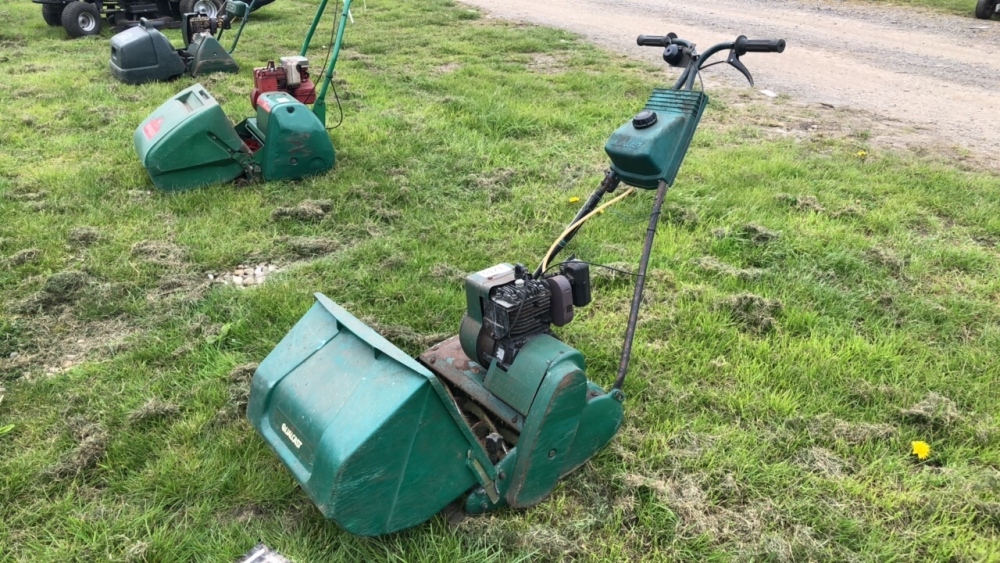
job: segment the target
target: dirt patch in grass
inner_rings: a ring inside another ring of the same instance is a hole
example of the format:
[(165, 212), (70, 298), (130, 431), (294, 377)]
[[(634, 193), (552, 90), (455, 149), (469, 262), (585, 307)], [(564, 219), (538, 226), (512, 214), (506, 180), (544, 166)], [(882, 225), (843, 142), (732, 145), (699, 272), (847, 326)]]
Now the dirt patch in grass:
[(777, 326), (776, 317), (782, 312), (783, 304), (779, 299), (769, 299), (750, 293), (742, 293), (717, 301), (715, 305), (717, 309), (728, 311), (732, 319), (738, 323), (743, 330), (757, 334), (764, 334), (774, 330)]
[(718, 441), (718, 437), (713, 434), (684, 431), (668, 441), (673, 455), (692, 458), (699, 457), (708, 451), (713, 449)]
[(333, 239), (321, 237), (314, 237), (296, 236), (294, 237), (283, 237), (279, 239), (279, 242), (285, 245), (291, 252), (300, 257), (313, 257), (331, 253), (341, 247), (339, 241)]
[(90, 283), (90, 279), (88, 275), (82, 272), (74, 270), (67, 270), (53, 274), (46, 279), (40, 291), (36, 292), (20, 302), (15, 304), (11, 309), (16, 313), (36, 313), (74, 302), (81, 296)]
[(831, 213), (831, 216), (835, 218), (850, 218), (863, 216), (865, 212), (863, 208), (853, 204), (849, 204)]
[(665, 222), (672, 225), (691, 228), (696, 226), (700, 223), (700, 218), (696, 211), (685, 207), (674, 204), (669, 204), (664, 206), (659, 222)]
[(775, 199), (789, 205), (798, 211), (821, 213), (827, 211), (815, 196), (810, 195), (800, 196), (794, 196), (784, 193), (780, 193), (775, 196)]
[(0, 261), (10, 267), (15, 267), (36, 262), (42, 255), (41, 249), (33, 248), (29, 248), (21, 250), (6, 258)]
[(839, 478), (852, 471), (848, 462), (830, 450), (820, 447), (812, 447), (802, 451), (796, 456), (796, 463), (810, 472), (815, 473), (832, 478)]
[(766, 522), (768, 510), (764, 504), (757, 507), (744, 507), (740, 510), (734, 510), (719, 505), (711, 501), (696, 476), (684, 475), (675, 476), (665, 479), (648, 477), (635, 474), (626, 474), (623, 478), (625, 485), (632, 488), (649, 490), (662, 499), (677, 516), (676, 534), (683, 538), (693, 538), (707, 534), (717, 541), (726, 543), (733, 542), (744, 545), (756, 538), (760, 538)]
[[(830, 415), (821, 415), (808, 419), (797, 419), (805, 428), (811, 439), (817, 442), (825, 443), (831, 440), (844, 442), (849, 445), (855, 446), (894, 438), (898, 433), (898, 429), (894, 425), (880, 423), (852, 422), (840, 419)], [(791, 420), (790, 424), (797, 427), (796, 420)]]
[(104, 457), (109, 439), (109, 433), (102, 425), (88, 421), (79, 417), (73, 417), (68, 423), (70, 431), (76, 443), (73, 449), (58, 463), (47, 471), (48, 476), (55, 479), (60, 479), (74, 476), (95, 466)]
[(725, 263), (712, 256), (704, 256), (693, 261), (694, 265), (700, 269), (707, 272), (720, 275), (735, 277), (745, 281), (756, 281), (763, 275), (764, 270), (757, 268), (740, 269)]
[(923, 400), (906, 409), (901, 409), (900, 413), (905, 420), (921, 424), (942, 427), (949, 427), (964, 418), (954, 401), (936, 392), (930, 392)]
[(131, 249), (131, 254), (135, 257), (139, 258), (148, 263), (166, 267), (176, 268), (183, 265), (186, 254), (184, 250), (172, 243), (159, 241), (142, 241), (133, 245)]
[(99, 229), (87, 226), (82, 226), (71, 229), (68, 235), (68, 241), (72, 244), (79, 246), (86, 247), (98, 242), (102, 239), (102, 235)]
[(892, 250), (878, 246), (869, 249), (866, 253), (866, 259), (873, 264), (883, 267), (889, 270), (892, 274), (897, 275), (901, 274), (909, 262), (909, 257), (901, 257)]
[(467, 275), (467, 273), (463, 270), (446, 263), (436, 263), (430, 268), (429, 273), (431, 277), (437, 280), (447, 282), (463, 282)]
[(43, 190), (30, 192), (8, 192), (4, 194), (4, 198), (15, 201), (35, 202), (44, 200), (48, 195), (48, 192)]
[(74, 368), (85, 361), (111, 356), (124, 350), (130, 337), (139, 329), (120, 319), (84, 322), (78, 319), (72, 309), (66, 308), (58, 314), (40, 314), (32, 317), (30, 323), (26, 323), (22, 341), (17, 350), (4, 357), (0, 357), (0, 379), (15, 380), (23, 377), (30, 380), (40, 376), (53, 376)]
[(461, 64), (455, 62), (451, 62), (435, 67), (432, 72), (437, 75), (441, 75), (450, 74), (462, 68)]
[(762, 245), (772, 242), (780, 237), (780, 232), (771, 230), (765, 227), (755, 223), (750, 223), (742, 226), (739, 230), (739, 234), (744, 238), (755, 244)]
[(322, 221), (333, 208), (333, 204), (332, 200), (326, 199), (321, 199), (317, 200), (307, 199), (294, 206), (288, 207), (278, 207), (272, 213), (270, 218), (274, 221), (278, 221), (287, 219), (304, 222), (315, 222)]
[(174, 404), (165, 402), (157, 398), (153, 398), (143, 405), (129, 413), (128, 417), (128, 421), (134, 424), (148, 421), (169, 419), (177, 415), (180, 411), (179, 407)]
[(466, 177), (464, 184), (467, 189), (477, 192), (484, 192), (489, 203), (497, 203), (509, 200), (513, 197), (513, 183), (517, 176), (517, 171), (510, 168), (503, 168), (501, 169), (493, 170), (480, 174), (471, 174)]
[(236, 367), (228, 374), (229, 400), (228, 404), (220, 414), (228, 418), (242, 417), (246, 415), (251, 385), (253, 377), (260, 363), (247, 363)]
[(249, 504), (234, 508), (224, 514), (220, 515), (220, 520), (226, 523), (234, 521), (246, 524), (268, 517), (271, 512), (266, 509), (256, 504)]
[(526, 66), (532, 72), (549, 75), (559, 74), (567, 71), (567, 64), (565, 55), (556, 55), (549, 53), (534, 53)]

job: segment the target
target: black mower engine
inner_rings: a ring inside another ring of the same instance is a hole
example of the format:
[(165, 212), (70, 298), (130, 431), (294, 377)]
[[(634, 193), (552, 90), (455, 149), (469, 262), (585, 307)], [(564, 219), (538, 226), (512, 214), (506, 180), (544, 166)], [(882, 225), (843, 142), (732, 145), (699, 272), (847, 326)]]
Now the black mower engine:
[[(522, 265), (501, 264), (469, 276), (466, 281), (468, 308), (461, 330), (463, 347), (468, 355), (487, 368), (495, 360), (501, 369), (507, 370), (523, 347), (532, 339), (543, 334), (551, 334), (551, 325), (559, 327), (568, 324), (574, 318), (574, 307), (583, 307), (591, 302), (589, 265), (576, 259), (562, 263), (558, 273), (544, 275), (535, 280)], [(474, 346), (465, 346), (471, 343), (474, 330)]]

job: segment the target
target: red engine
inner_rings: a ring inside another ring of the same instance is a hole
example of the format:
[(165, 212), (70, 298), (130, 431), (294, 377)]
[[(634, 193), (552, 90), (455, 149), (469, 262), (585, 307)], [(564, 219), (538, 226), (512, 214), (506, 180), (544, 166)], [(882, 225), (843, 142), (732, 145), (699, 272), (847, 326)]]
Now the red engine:
[(266, 67), (254, 69), (254, 89), (251, 96), (251, 104), (256, 110), (258, 97), (264, 92), (286, 92), (300, 102), (304, 104), (312, 104), (316, 98), (315, 85), (310, 79), (308, 58), (299, 56), (292, 56), (280, 58), (281, 66), (276, 67), (273, 61), (269, 61)]

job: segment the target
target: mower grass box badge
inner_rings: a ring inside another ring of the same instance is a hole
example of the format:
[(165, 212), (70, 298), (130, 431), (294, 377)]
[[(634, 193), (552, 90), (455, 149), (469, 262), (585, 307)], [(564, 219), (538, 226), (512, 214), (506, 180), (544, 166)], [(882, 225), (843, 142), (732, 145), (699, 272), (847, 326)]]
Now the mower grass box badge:
[[(693, 43), (671, 36), (639, 36), (638, 44), (665, 47), (664, 60), (684, 70), (673, 89), (655, 89), (645, 108), (613, 134), (605, 149), (612, 163), (602, 182), (531, 273), (521, 266), (503, 263), (466, 277), (466, 310), (457, 335), (436, 345), (414, 360), (321, 293), (314, 305), (261, 363), (253, 379), (247, 417), (321, 511), (351, 533), (369, 536), (389, 533), (421, 523), (459, 499), (465, 513), (484, 513), (504, 506), (528, 507), (550, 495), (558, 480), (586, 462), (615, 436), (623, 419), (623, 391), (648, 263), (664, 197), (682, 162), (708, 99), (692, 87), (700, 69), (713, 54), (729, 49), (729, 63), (752, 79), (738, 58), (748, 52), (783, 52), (785, 41), (751, 41), (742, 36), (698, 54)], [(589, 264), (573, 259), (549, 265), (588, 220), (610, 205), (636, 192), (636, 188), (656, 190), (640, 261), (617, 377), (608, 391), (587, 377), (583, 354), (558, 339), (551, 329), (572, 322), (575, 309), (591, 303)], [(601, 199), (624, 183), (633, 186), (601, 206)]]
[[(330, 58), (318, 94), (309, 77), (307, 53), (308, 45), (326, 7), (327, 0), (322, 0), (299, 56), (282, 58), (282, 67), (275, 68), (272, 61), (266, 68), (255, 69), (255, 89), (250, 97), (257, 114), (242, 121), (234, 127), (217, 102), (200, 83), (182, 91), (156, 109), (134, 132), (134, 146), (141, 162), (156, 187), (165, 191), (180, 191), (239, 179), (294, 180), (326, 172), (335, 165), (335, 151), (325, 126), (325, 96), (332, 79), (352, 1), (345, 0)], [(267, 91), (260, 92), (257, 77), (264, 72), (274, 83)], [(311, 111), (301, 99), (314, 103)]]

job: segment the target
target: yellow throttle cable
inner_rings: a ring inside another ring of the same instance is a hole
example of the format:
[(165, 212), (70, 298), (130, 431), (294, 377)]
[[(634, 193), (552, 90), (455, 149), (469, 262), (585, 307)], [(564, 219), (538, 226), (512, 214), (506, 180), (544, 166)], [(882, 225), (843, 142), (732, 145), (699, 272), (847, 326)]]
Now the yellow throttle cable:
[(541, 264), (541, 272), (544, 273), (548, 267), (548, 263), (559, 244), (568, 234), (582, 225), (586, 221), (597, 213), (601, 212), (606, 208), (623, 199), (635, 192), (635, 188), (630, 188), (620, 195), (597, 208), (593, 211), (578, 220), (565, 229), (561, 235), (556, 240), (550, 248), (544, 258)]

